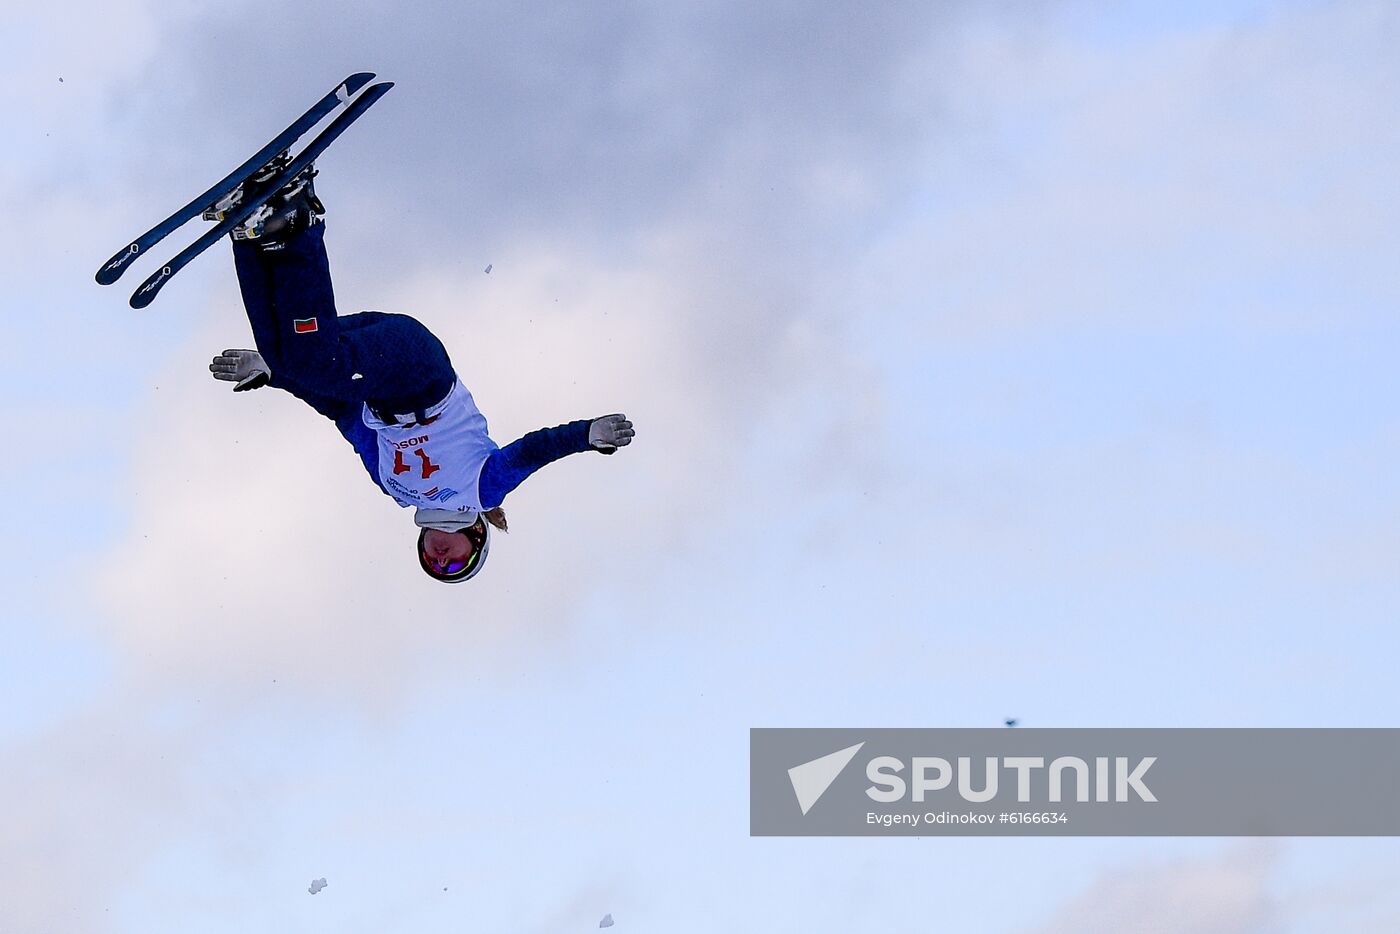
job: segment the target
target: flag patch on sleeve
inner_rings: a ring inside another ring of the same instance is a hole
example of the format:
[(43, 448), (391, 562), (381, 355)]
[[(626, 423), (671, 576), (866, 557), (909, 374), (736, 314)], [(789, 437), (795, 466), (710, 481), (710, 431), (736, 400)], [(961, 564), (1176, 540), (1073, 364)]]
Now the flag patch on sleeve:
[(313, 317), (305, 319), (294, 319), (294, 333), (313, 333), (318, 331), (317, 318)]

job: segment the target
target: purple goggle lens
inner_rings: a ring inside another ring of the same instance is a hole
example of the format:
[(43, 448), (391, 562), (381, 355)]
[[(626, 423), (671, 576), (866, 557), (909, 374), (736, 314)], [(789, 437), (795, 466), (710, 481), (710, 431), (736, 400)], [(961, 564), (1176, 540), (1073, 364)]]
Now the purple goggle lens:
[(465, 559), (457, 560), (440, 561), (429, 557), (428, 561), (436, 571), (443, 574), (450, 575), (454, 575), (463, 571), (471, 565), (475, 552), (473, 552), (473, 555)]

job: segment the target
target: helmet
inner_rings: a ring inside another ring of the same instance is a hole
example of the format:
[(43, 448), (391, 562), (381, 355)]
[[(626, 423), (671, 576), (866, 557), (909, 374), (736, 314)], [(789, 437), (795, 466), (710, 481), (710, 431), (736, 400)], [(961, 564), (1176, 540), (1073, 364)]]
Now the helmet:
[(417, 544), (417, 551), (421, 567), (431, 577), (441, 582), (452, 583), (464, 582), (473, 578), (483, 567), (489, 552), (490, 530), (482, 515), (478, 515), (473, 523), (459, 530), (467, 535), (473, 546), (473, 552), (463, 561), (452, 561), (442, 565), (435, 559), (429, 558), (424, 549), (424, 544), (427, 528), (421, 529)]

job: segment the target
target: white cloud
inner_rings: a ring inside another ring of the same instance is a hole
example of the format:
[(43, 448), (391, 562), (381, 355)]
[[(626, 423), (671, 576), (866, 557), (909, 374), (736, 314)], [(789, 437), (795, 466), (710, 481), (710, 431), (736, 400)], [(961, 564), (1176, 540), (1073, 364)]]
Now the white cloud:
[(1034, 927), (1034, 934), (1080, 934), (1087, 931), (1111, 931), (1126, 934), (1270, 934), (1280, 930), (1277, 905), (1270, 891), (1271, 875), (1277, 859), (1275, 846), (1266, 843), (1235, 845), (1209, 857), (1119, 869), (1107, 873), (1058, 911), (1047, 923)]
[(1258, 839), (1227, 842), (1212, 852), (1166, 860), (1139, 860), (1106, 871), (1027, 934), (1066, 934), (1088, 931), (1110, 931), (1137, 934), (1273, 934), (1320, 930), (1354, 932), (1390, 931), (1396, 910), (1394, 869), (1364, 864), (1350, 872), (1331, 865), (1325, 873), (1315, 872), (1318, 864), (1329, 864), (1349, 846), (1358, 855), (1374, 850), (1386, 856), (1394, 850), (1387, 841), (1366, 841), (1359, 846), (1335, 840), (1289, 840)]
[[(699, 514), (717, 516), (730, 507), (728, 489), (745, 424), (731, 415), (732, 399), (744, 390), (720, 380), (691, 351), (677, 285), (666, 270), (630, 270), (556, 253), (501, 256), (493, 273), (420, 275), (394, 289), (403, 303), (439, 333), (502, 443), (535, 428), (622, 409), (638, 423), (639, 441), (613, 458), (579, 455), (542, 470), (505, 502), (514, 530), (493, 548), (490, 570), (468, 588), (444, 588), (425, 579), (412, 558), (412, 516), (378, 491), (332, 425), (289, 396), (270, 390), (234, 395), (208, 378), (203, 364), (215, 351), (247, 341), (245, 322), (206, 328), (170, 362), (146, 404), (131, 474), (134, 526), (104, 568), (102, 591), (126, 657), (175, 681), (233, 682), (281, 665), (315, 673), (323, 688), (359, 696), (368, 706), (385, 699), (364, 684), (390, 690), (432, 655), (479, 665), (481, 648), (499, 640), (538, 646), (609, 580), (642, 574)], [(223, 299), (202, 313), (230, 323), (240, 310)], [(760, 399), (773, 390), (749, 386)]]

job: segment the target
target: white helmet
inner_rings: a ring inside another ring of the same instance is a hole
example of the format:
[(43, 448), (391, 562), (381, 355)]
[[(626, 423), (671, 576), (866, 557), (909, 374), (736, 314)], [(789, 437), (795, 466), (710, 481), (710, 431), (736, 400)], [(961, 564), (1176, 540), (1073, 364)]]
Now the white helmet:
[(457, 530), (467, 535), (473, 546), (472, 552), (463, 560), (442, 562), (427, 555), (424, 548), (424, 542), (428, 527), (421, 529), (417, 544), (417, 549), (420, 565), (429, 576), (441, 582), (452, 583), (464, 582), (473, 578), (483, 567), (489, 552), (490, 527), (479, 513), (473, 523)]

